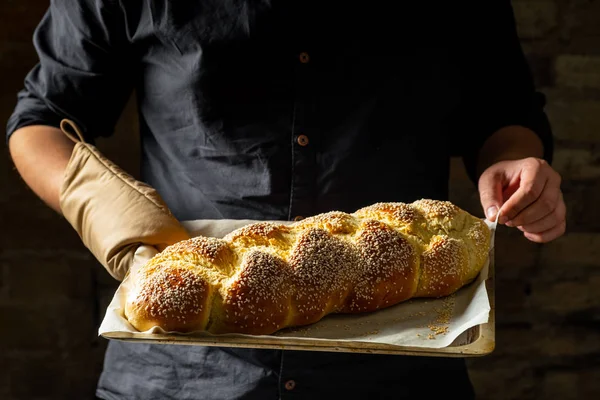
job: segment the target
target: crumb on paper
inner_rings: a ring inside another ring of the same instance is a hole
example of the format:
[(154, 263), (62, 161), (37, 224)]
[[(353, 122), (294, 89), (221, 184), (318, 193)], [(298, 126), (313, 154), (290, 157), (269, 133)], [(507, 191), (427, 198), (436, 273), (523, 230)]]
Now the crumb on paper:
[(441, 308), (436, 308), (435, 310), (437, 314), (435, 321), (429, 324), (428, 327), (433, 333), (428, 335), (428, 339), (434, 339), (436, 334), (437, 335), (443, 334), (444, 335), (448, 333), (449, 329), (448, 325), (450, 321), (452, 316), (455, 303), (454, 294), (452, 294), (443, 299)]
[(431, 331), (432, 331), (436, 334), (435, 335), (443, 334), (447, 334), (448, 332), (448, 327), (446, 326), (440, 326), (430, 325), (429, 327)]

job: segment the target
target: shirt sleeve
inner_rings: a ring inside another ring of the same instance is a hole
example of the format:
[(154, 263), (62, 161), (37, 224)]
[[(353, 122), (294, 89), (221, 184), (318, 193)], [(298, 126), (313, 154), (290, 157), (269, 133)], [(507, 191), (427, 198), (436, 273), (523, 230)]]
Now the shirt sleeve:
[(500, 128), (513, 125), (519, 125), (530, 129), (540, 137), (544, 147), (544, 159), (551, 164), (554, 150), (553, 138), (550, 124), (544, 109), (547, 100), (544, 95), (536, 90), (532, 73), (523, 52), (517, 32), (512, 6), (509, 0), (491, 0), (483, 2), (473, 2), (472, 14), (464, 25), (464, 39), (460, 45), (459, 55), (461, 64), (461, 104), (451, 124), (451, 145), (454, 155), (461, 156), (471, 180), (477, 183), (476, 168), (477, 156), (485, 141)]
[(34, 32), (33, 42), (40, 61), (26, 75), (23, 88), (18, 94), (15, 108), (7, 123), (7, 141), (15, 130), (28, 125), (44, 125), (58, 127), (61, 119), (68, 118), (76, 122), (81, 128), (86, 139), (92, 142), (99, 136), (111, 136), (122, 111), (132, 92), (130, 49), (125, 31), (124, 17), (117, 0), (52, 0), (48, 9)]

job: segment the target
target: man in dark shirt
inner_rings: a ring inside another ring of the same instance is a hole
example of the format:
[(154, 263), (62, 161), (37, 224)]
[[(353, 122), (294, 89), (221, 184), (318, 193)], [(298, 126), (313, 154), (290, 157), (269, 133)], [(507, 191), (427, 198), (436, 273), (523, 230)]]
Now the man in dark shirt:
[[(473, 181), (478, 184), (483, 209), (491, 220), (502, 209), (501, 223), (521, 229), (528, 240), (543, 243), (554, 239), (565, 232), (565, 208), (560, 190), (560, 177), (550, 166), (553, 148), (550, 128), (543, 110), (544, 97), (537, 93), (518, 41), (510, 1), (454, 2), (403, 4), (397, 11), (385, 1), (368, 3), (299, 1), (182, 1), (54, 0), (34, 35), (40, 61), (27, 76), (7, 128), (11, 155), (25, 182), (50, 206), (59, 212), (58, 192), (73, 146), (57, 128), (62, 117), (77, 121), (88, 141), (111, 134), (125, 103), (134, 89), (137, 95), (142, 143), (142, 180), (156, 188), (178, 220), (231, 218), (267, 220), (291, 220), (333, 210), (350, 212), (378, 201), (411, 201), (421, 198), (447, 199), (450, 156), (461, 156)], [(110, 341), (97, 393), (103, 399), (358, 398), (420, 398), (441, 395), (474, 396), (463, 359), (455, 359), (138, 344)]]

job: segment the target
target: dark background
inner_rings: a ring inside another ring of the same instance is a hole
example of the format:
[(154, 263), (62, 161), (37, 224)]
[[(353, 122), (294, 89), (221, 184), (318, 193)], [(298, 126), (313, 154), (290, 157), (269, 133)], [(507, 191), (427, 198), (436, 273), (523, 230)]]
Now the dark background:
[[(547, 111), (557, 139), (554, 167), (563, 175), (563, 189), (568, 209), (567, 235), (549, 244), (539, 245), (528, 241), (515, 230), (502, 227), (497, 235), (496, 269), (497, 347), (493, 355), (469, 360), (470, 372), (481, 399), (600, 399), (600, 12), (600, 0), (513, 0), (519, 33), (539, 88), (549, 97)], [(107, 304), (117, 284), (93, 259), (69, 225), (40, 201), (24, 184), (14, 169), (3, 140), (0, 152), (0, 399), (91, 399), (102, 364), (106, 340), (98, 337), (97, 330)], [(38, 0), (0, 0), (0, 121), (6, 122), (15, 104), (17, 90), (21, 89), (24, 76), (37, 60), (31, 41), (33, 31), (49, 2)], [(132, 101), (120, 120), (115, 138), (97, 144), (106, 155), (137, 177), (137, 121)], [(451, 200), (476, 215), (482, 216), (478, 195), (458, 161), (453, 164)]]

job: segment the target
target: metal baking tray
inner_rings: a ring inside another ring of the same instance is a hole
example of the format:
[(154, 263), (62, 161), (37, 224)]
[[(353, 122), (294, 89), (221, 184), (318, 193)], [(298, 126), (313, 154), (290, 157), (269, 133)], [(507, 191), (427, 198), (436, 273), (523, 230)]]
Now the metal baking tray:
[(492, 232), (492, 243), (489, 253), (489, 259), (487, 277), (484, 282), (490, 307), (487, 322), (473, 326), (463, 332), (447, 347), (402, 346), (385, 343), (348, 340), (334, 340), (308, 337), (296, 338), (273, 338), (263, 335), (253, 337), (249, 335), (226, 335), (198, 336), (183, 334), (129, 332), (125, 331), (107, 332), (99, 334), (106, 339), (157, 344), (167, 344), (269, 349), (361, 353), (446, 357), (471, 357), (482, 356), (492, 353), (495, 347), (495, 253), (494, 249), (495, 223)]

